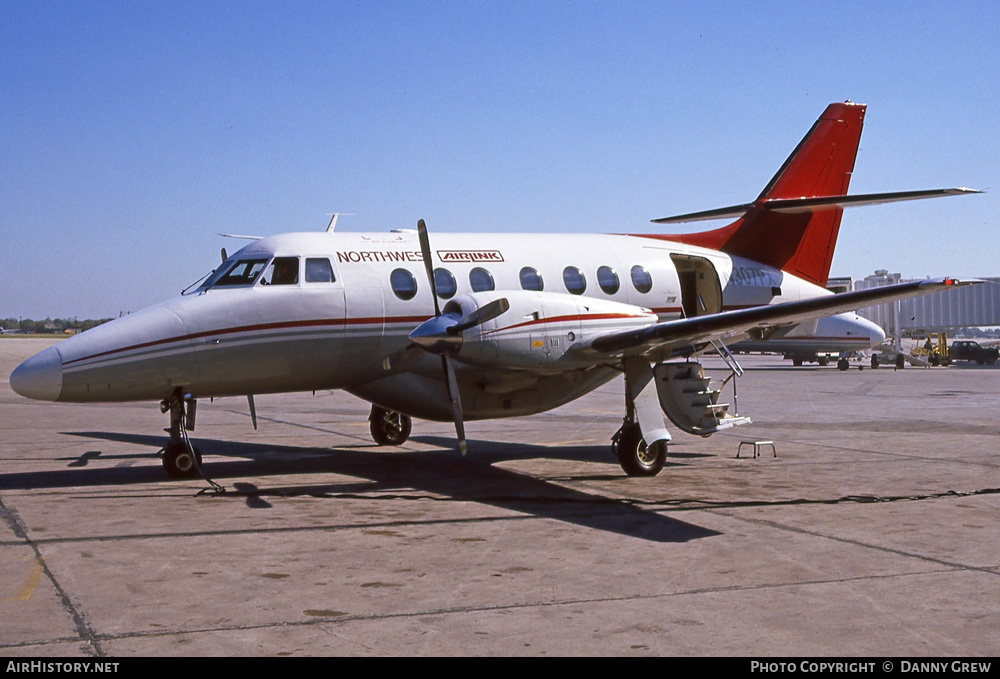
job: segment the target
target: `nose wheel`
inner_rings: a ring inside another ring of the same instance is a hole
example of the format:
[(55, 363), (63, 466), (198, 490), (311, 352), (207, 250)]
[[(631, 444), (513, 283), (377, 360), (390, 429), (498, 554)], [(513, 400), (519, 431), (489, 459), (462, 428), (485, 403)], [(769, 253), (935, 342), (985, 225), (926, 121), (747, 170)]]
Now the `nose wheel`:
[(377, 406), (373, 405), (369, 418), (370, 424), (370, 430), (373, 440), (380, 445), (401, 445), (408, 439), (412, 428), (412, 422), (409, 416)]
[(202, 476), (216, 492), (224, 492), (224, 488), (207, 477), (202, 470), (202, 455), (193, 445), (187, 435), (187, 430), (193, 430), (196, 411), (196, 401), (188, 395), (184, 395), (179, 388), (171, 397), (161, 402), (161, 411), (170, 415), (170, 426), (166, 430), (169, 434), (170, 438), (162, 453), (162, 464), (169, 477), (185, 479)]
[(199, 475), (198, 469), (201, 465), (201, 453), (195, 448), (188, 449), (187, 445), (182, 441), (176, 443), (171, 442), (164, 449), (162, 462), (165, 470), (172, 478), (192, 478)]

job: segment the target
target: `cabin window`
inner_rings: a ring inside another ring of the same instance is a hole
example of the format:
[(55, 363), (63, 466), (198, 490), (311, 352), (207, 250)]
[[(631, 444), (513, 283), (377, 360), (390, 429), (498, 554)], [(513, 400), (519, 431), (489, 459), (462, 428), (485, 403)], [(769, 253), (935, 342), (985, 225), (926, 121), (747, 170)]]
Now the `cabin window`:
[(615, 270), (608, 266), (600, 266), (597, 271), (597, 277), (599, 286), (606, 294), (611, 295), (617, 293), (620, 287), (620, 283), (619, 278)]
[(271, 264), (265, 272), (262, 281), (262, 285), (289, 285), (298, 283), (299, 269), (298, 257), (275, 257)]
[(583, 273), (579, 268), (572, 266), (567, 266), (563, 272), (563, 279), (567, 290), (572, 294), (580, 295), (585, 292), (587, 285), (585, 277)]
[(492, 274), (487, 270), (480, 267), (476, 267), (471, 270), (469, 276), (470, 284), (474, 292), (491, 291), (495, 289), (495, 284)]
[(227, 271), (215, 281), (207, 283), (206, 285), (219, 286), (245, 286), (252, 285), (257, 279), (267, 263), (267, 258), (257, 259), (239, 260)]
[(519, 278), (522, 289), (536, 291), (542, 291), (544, 286), (543, 279), (537, 270), (531, 267), (523, 267), (519, 273)]
[(417, 289), (417, 282), (415, 277), (409, 270), (399, 268), (392, 271), (390, 275), (390, 282), (392, 290), (397, 297), (402, 300), (410, 300), (416, 295)]
[(457, 291), (457, 282), (453, 274), (446, 269), (440, 268), (434, 270), (434, 278), (437, 295), (443, 299), (449, 299), (455, 295)]
[(634, 265), (631, 270), (631, 276), (632, 282), (636, 290), (641, 293), (648, 293), (652, 288), (652, 279), (648, 271), (643, 267), (639, 265)]
[(308, 283), (327, 283), (334, 282), (335, 278), (329, 258), (307, 258), (305, 262), (305, 281)]

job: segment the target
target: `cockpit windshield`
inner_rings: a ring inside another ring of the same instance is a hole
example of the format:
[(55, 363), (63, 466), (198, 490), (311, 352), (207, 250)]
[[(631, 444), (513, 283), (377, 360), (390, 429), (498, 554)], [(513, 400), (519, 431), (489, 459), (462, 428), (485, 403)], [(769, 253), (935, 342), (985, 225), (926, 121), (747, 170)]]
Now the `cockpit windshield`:
[(266, 270), (263, 278), (261, 282), (262, 285), (292, 285), (298, 282), (299, 261), (297, 257), (275, 257), (271, 264)]
[(268, 261), (267, 257), (239, 260), (229, 266), (222, 266), (200, 287), (204, 289), (224, 286), (231, 287), (252, 285), (260, 275)]

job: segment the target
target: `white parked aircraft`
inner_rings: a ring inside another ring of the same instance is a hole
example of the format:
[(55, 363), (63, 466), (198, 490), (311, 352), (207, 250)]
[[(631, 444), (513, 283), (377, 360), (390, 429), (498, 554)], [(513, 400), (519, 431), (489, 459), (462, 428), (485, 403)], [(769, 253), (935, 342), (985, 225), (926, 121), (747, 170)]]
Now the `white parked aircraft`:
[(735, 343), (731, 347), (734, 352), (758, 352), (783, 354), (786, 359), (791, 359), (796, 367), (805, 362), (817, 362), (822, 366), (826, 365), (831, 355), (838, 356), (838, 368), (845, 370), (849, 368), (847, 355), (865, 351), (881, 344), (886, 336), (881, 327), (853, 312), (848, 312), (785, 328), (763, 341), (747, 339)]
[(577, 398), (625, 373), (624, 423), (611, 440), (621, 466), (629, 475), (655, 475), (663, 466), (669, 439), (664, 414), (681, 430), (703, 436), (750, 420), (729, 413), (705, 378), (697, 357), (710, 349), (729, 356), (723, 341), (767, 338), (792, 325), (878, 303), (929, 293), (968, 283), (942, 278), (835, 295), (824, 290), (843, 207), (973, 192), (967, 188), (846, 196), (866, 107), (849, 102), (830, 105), (757, 199), (748, 204), (655, 221), (672, 222), (738, 216), (731, 225), (711, 231), (682, 235), (438, 234), (432, 247), (422, 220), (416, 233), (289, 233), (255, 240), (232, 255), (196, 290), (67, 339), (27, 360), (12, 372), (9, 384), (21, 395), (35, 399), (76, 402), (158, 400), (171, 419), (163, 460), (167, 472), (178, 477), (200, 472), (200, 456), (185, 434), (193, 427), (197, 398), (248, 395), (254, 419), (253, 394), (342, 388), (372, 403), (371, 430), (377, 443), (398, 445), (408, 438), (412, 417), (455, 422), (461, 450), (465, 450), (464, 421), (525, 415), (546, 411)]

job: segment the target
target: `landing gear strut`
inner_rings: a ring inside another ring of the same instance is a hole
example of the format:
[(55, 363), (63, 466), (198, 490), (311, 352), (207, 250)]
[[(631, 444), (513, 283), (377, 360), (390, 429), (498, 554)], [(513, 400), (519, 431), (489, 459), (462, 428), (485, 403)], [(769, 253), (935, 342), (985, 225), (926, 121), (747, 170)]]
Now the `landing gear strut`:
[(657, 475), (662, 469), (665, 463), (667, 451), (667, 441), (659, 441), (648, 447), (643, 438), (639, 423), (626, 418), (622, 426), (612, 438), (612, 448), (616, 455), (623, 470), (630, 476), (649, 477)]
[(161, 402), (161, 412), (170, 412), (170, 426), (166, 430), (170, 436), (170, 440), (163, 450), (163, 467), (170, 476), (176, 478), (192, 478), (200, 475), (201, 461), (201, 453), (194, 448), (187, 436), (186, 431), (194, 428), (196, 401), (190, 398), (186, 398), (179, 391)]
[(377, 406), (373, 404), (369, 418), (371, 435), (374, 441), (380, 445), (401, 445), (407, 440), (411, 432), (412, 422), (409, 416)]

